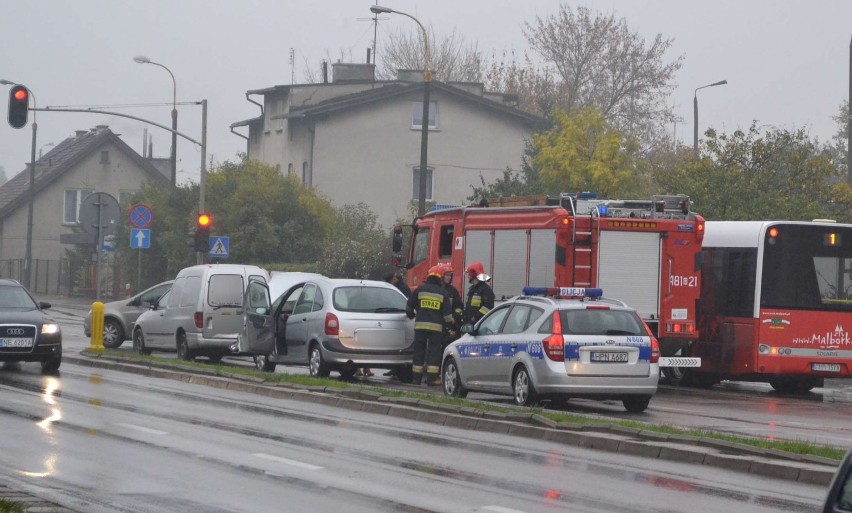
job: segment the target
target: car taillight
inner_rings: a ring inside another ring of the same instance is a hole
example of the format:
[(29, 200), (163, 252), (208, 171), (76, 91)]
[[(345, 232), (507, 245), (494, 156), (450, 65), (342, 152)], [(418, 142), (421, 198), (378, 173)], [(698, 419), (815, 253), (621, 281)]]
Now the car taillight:
[(661, 355), (659, 344), (657, 339), (652, 332), (649, 326), (643, 321), (644, 326), (647, 334), (651, 340), (651, 350), (650, 363), (658, 363)]
[(564, 339), (562, 333), (561, 319), (558, 310), (553, 313), (553, 322), (552, 333), (550, 336), (543, 340), (543, 350), (550, 360), (557, 362), (564, 361)]
[(203, 313), (201, 312), (195, 312), (194, 315), (194, 321), (196, 328), (201, 329), (203, 328)]
[(337, 317), (330, 312), (326, 314), (325, 321), (325, 329), (324, 331), (326, 335), (335, 336), (339, 336), (339, 322)]

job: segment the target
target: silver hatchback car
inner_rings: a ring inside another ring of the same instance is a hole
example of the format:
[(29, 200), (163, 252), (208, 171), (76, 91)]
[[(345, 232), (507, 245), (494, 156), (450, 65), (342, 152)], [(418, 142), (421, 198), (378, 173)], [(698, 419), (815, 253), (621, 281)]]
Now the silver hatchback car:
[[(531, 405), (542, 399), (563, 401), (571, 397), (621, 400), (628, 412), (640, 412), (646, 409), (659, 384), (659, 343), (635, 311), (621, 302), (602, 298), (601, 289), (552, 289), (524, 288), (525, 295), (512, 298), (492, 310), (474, 326), (463, 326), (464, 335), (445, 349), (442, 362), (443, 391), (449, 396), (464, 397), (469, 390), (511, 395), (518, 405)], [(536, 294), (550, 294), (556, 297), (540, 296)]]
[(329, 278), (314, 275), (296, 283), (272, 302), (268, 285), (260, 281), (251, 281), (244, 297), (244, 327), (237, 345), (241, 354), (251, 354), (258, 369), (273, 372), (277, 364), (294, 365), (307, 365), (312, 376), (327, 377), (332, 370), (337, 371), (344, 377), (352, 377), (359, 367), (396, 369), (401, 381), (410, 381), (413, 337), (413, 322), (405, 314), (406, 298), (395, 286), (381, 281)]

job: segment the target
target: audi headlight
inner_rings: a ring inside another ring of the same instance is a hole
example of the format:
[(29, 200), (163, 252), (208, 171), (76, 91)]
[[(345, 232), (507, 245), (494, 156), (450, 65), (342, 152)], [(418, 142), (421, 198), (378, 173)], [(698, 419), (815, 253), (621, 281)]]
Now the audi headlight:
[(42, 325), (41, 334), (54, 334), (59, 333), (60, 329), (58, 324), (50, 323), (46, 323)]

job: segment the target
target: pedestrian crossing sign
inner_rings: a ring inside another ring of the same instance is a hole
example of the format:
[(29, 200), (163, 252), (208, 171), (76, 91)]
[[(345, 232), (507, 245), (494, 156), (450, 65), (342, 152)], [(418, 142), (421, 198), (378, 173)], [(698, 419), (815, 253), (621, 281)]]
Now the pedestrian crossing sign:
[(209, 241), (209, 250), (208, 254), (210, 257), (221, 258), (225, 258), (229, 256), (229, 237), (225, 236), (210, 236)]

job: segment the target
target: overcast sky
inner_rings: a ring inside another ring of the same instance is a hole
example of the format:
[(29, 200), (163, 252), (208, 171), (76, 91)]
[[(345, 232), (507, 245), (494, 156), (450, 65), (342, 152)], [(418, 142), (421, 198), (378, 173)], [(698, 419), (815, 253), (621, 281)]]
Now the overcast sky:
[[(169, 67), (176, 77), (178, 102), (209, 101), (207, 157), (215, 162), (231, 160), (246, 147), (244, 139), (230, 133), (230, 123), (258, 116), (259, 108), (245, 100), (245, 91), (291, 83), (290, 48), (294, 49), (296, 82), (302, 81), (306, 65), (318, 70), (323, 57), (347, 52), (362, 63), (374, 37), (368, 0), (85, 0), (74, 1), (30, 0), (4, 3), (0, 24), (4, 49), (0, 54), (0, 78), (21, 83), (32, 89), (40, 106), (123, 106), (114, 110), (169, 125), (173, 83), (164, 69), (132, 61), (134, 56), (144, 55)], [(667, 58), (685, 57), (671, 101), (684, 123), (677, 126), (677, 138), (692, 143), (694, 88), (726, 78), (728, 85), (699, 90), (699, 132), (711, 127), (726, 133), (753, 123), (781, 128), (807, 127), (811, 135), (827, 141), (838, 129), (832, 118), (848, 95), (849, 49), (852, 32), (852, 1), (846, 0), (595, 0), (583, 4), (626, 19), (629, 27), (650, 39), (658, 33), (675, 41)], [(523, 24), (558, 12), (559, 0), (380, 0), (380, 4), (412, 14), (440, 35), (456, 30), (486, 53), (529, 49), (522, 32)], [(107, 124), (141, 154), (144, 125), (127, 119), (96, 114), (38, 113), (38, 151), (45, 152), (76, 131)], [(23, 170), (30, 157), (31, 133), (29, 127), (15, 131), (4, 122), (0, 127), (0, 163), (9, 178)], [(178, 143), (178, 181), (198, 181), (201, 149), (187, 142)], [(179, 109), (179, 130), (200, 141), (201, 135), (201, 107), (182, 104)], [(381, 60), (383, 30), (418, 30), (410, 18), (387, 14), (378, 26), (378, 55)], [(155, 156), (168, 157), (169, 133), (152, 127)], [(8, 86), (2, 86), (3, 102), (8, 96)], [(142, 107), (138, 104), (161, 104), (156, 107)]]

